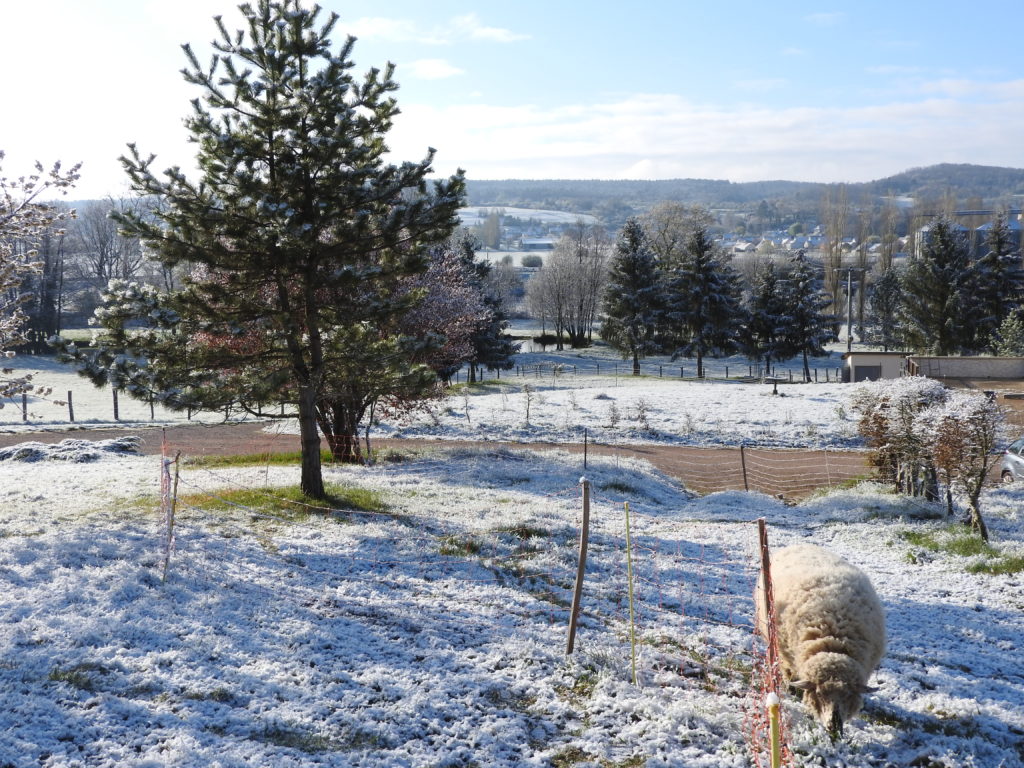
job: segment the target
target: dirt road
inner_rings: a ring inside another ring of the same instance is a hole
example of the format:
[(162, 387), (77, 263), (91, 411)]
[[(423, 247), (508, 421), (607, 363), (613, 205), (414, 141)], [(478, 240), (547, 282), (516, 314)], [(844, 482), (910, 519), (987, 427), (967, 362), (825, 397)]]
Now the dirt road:
[[(733, 489), (757, 491), (790, 499), (802, 498), (822, 487), (831, 487), (871, 473), (865, 452), (721, 447), (710, 448), (656, 445), (591, 445), (587, 446), (588, 455), (604, 455), (645, 459), (662, 471), (682, 481), (687, 487), (702, 493)], [(31, 441), (53, 443), (68, 438), (98, 440), (136, 434), (142, 438), (142, 452), (153, 456), (160, 453), (162, 440), (165, 433), (170, 452), (180, 451), (186, 456), (265, 454), (298, 451), (298, 436), (263, 431), (265, 424), (249, 422), (235, 424), (174, 426), (166, 428), (76, 430), (72, 431), (0, 434), (0, 447)], [(460, 443), (485, 447), (504, 446), (545, 450), (557, 448), (583, 455), (584, 446), (577, 444)], [(376, 449), (419, 447), (427, 445), (456, 445), (451, 441), (382, 439), (373, 442)]]

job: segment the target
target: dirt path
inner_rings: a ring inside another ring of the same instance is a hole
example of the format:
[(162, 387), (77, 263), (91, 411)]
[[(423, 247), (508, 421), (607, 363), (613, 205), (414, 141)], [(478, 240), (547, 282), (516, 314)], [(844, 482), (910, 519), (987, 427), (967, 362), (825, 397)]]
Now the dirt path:
[[(758, 491), (791, 499), (803, 498), (819, 488), (835, 486), (870, 473), (866, 453), (849, 451), (717, 447), (713, 448), (655, 445), (589, 445), (588, 455), (602, 455), (645, 459), (662, 471), (682, 481), (687, 487), (703, 493), (732, 489)], [(189, 456), (265, 454), (299, 451), (298, 435), (266, 433), (262, 422), (246, 422), (233, 424), (172, 426), (167, 428), (105, 429), (0, 434), (0, 447), (31, 441), (54, 443), (69, 438), (99, 441), (134, 433), (142, 438), (142, 453), (149, 455), (159, 455), (164, 434), (171, 453), (179, 451)], [(472, 443), (435, 440), (404, 440), (382, 439), (373, 442), (376, 449), (463, 445), (487, 447), (503, 446), (544, 450), (558, 448), (582, 455), (584, 446), (576, 444)]]

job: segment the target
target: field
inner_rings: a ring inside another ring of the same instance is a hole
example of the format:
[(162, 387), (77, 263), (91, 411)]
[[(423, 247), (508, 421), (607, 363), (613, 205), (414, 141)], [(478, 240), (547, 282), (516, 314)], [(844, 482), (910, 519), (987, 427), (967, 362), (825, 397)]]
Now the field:
[[(792, 507), (765, 495), (728, 492), (698, 497), (643, 462), (593, 457), (584, 473), (579, 457), (555, 451), (432, 449), (387, 456), (375, 466), (327, 469), (335, 500), (330, 511), (305, 507), (292, 493), (298, 470), (255, 460), (229, 466), (185, 464), (180, 472), (174, 548), (165, 550), (158, 459), (115, 453), (93, 443), (89, 460), (0, 461), (0, 572), (6, 596), (0, 604), (0, 766), (28, 766), (750, 766), (763, 690), (756, 673), (761, 651), (752, 629), (752, 590), (758, 563), (756, 519), (766, 518), (772, 547), (809, 540), (831, 547), (869, 572), (887, 611), (889, 646), (863, 713), (835, 745), (788, 695), (784, 704), (794, 765), (1019, 767), (1024, 764), (1023, 636), (1024, 491), (1011, 486), (989, 490), (983, 503), (992, 531), (992, 547), (982, 547), (930, 506), (900, 498), (871, 483), (816, 496)], [(721, 444), (743, 428), (786, 444), (846, 444), (842, 389), (793, 385), (774, 397), (764, 385), (676, 382), (607, 378), (579, 381), (528, 393), (513, 379), (453, 396), (433, 417), (378, 426), (380, 432), (456, 437), (477, 427), (539, 439), (571, 418), (626, 440)], [(569, 607), (576, 568), (583, 473), (593, 491), (591, 546), (574, 654), (565, 654)], [(632, 678), (624, 502), (630, 502), (636, 621), (636, 685)], [(636, 417), (636, 397), (648, 398), (649, 436)], [(526, 424), (524, 397), (543, 397)], [(687, 434), (683, 409), (703, 428)], [(607, 418), (610, 401), (621, 408), (618, 425)]]

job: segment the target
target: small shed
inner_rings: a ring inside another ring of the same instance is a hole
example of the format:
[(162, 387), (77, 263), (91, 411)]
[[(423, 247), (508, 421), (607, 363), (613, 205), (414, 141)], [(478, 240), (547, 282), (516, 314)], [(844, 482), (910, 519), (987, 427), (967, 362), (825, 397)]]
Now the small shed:
[(897, 352), (855, 351), (843, 354), (843, 382), (875, 381), (882, 379), (892, 379), (899, 378), (905, 374), (907, 369), (907, 360), (910, 353), (905, 351)]

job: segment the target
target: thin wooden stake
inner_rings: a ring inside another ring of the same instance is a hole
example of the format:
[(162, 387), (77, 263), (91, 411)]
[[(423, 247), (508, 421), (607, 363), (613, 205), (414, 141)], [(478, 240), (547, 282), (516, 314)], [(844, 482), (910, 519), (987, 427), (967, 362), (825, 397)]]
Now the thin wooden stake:
[(636, 654), (636, 644), (633, 577), (633, 569), (632, 565), (629, 505), (628, 501), (624, 502), (627, 564), (630, 629), (631, 651), (631, 667), (633, 684), (639, 686), (637, 671)]
[(72, 391), (69, 390), (67, 393), (67, 401), (69, 412), (69, 421), (73, 424), (75, 420), (74, 415), (73, 398)]
[(27, 393), (23, 392), (21, 397), (22, 403), (22, 414), (23, 422), (27, 422), (28, 418), (28, 407), (27, 403), (28, 399)]
[(579, 614), (586, 563), (589, 533), (590, 501), (590, 483), (585, 477), (580, 480), (582, 486), (583, 506), (583, 513), (580, 536), (579, 555), (577, 574), (571, 611), (566, 655), (572, 654), (576, 635), (578, 614)]
[(773, 594), (770, 570), (770, 553), (765, 518), (758, 518), (758, 524), (761, 558), (761, 570), (762, 598), (764, 602), (764, 613), (767, 635), (766, 639), (771, 687), (772, 692), (778, 693), (777, 689), (778, 649), (773, 606)]

